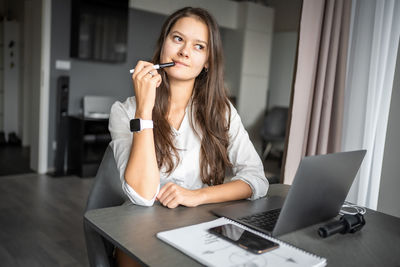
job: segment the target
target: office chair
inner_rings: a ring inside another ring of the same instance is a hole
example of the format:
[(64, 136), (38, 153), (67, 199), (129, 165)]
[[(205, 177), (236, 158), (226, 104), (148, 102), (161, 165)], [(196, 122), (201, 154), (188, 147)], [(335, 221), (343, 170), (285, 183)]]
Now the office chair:
[[(89, 195), (85, 212), (90, 211), (88, 210), (117, 206), (123, 204), (127, 199), (123, 191), (119, 176), (119, 173), (111, 147), (109, 145), (106, 150), (96, 175), (93, 186)], [(115, 266), (113, 255), (114, 246), (100, 235), (90, 226), (88, 222), (84, 219), (83, 225), (87, 250), (90, 266), (110, 267)]]
[(262, 144), (262, 149), (263, 153), (262, 156), (265, 161), (275, 146), (283, 155), (283, 148), (285, 139), (287, 118), (288, 118), (288, 107), (273, 107), (266, 115), (264, 119), (260, 134), (261, 134)]

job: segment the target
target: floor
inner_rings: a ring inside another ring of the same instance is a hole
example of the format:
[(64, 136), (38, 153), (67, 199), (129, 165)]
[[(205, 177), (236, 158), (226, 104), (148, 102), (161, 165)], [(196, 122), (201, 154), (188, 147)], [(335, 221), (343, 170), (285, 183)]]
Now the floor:
[(84, 266), (88, 266), (82, 226), (83, 214), (86, 201), (93, 179), (83, 179), (73, 176), (69, 177), (57, 178), (32, 173), (32, 174), (0, 176), (0, 230), (0, 266), (7, 266)]

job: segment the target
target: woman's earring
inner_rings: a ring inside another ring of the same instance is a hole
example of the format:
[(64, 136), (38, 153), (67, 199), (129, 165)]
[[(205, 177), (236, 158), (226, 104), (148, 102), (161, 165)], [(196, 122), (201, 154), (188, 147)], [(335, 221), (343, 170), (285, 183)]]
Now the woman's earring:
[(207, 74), (208, 71), (208, 68), (205, 67), (204, 70)]

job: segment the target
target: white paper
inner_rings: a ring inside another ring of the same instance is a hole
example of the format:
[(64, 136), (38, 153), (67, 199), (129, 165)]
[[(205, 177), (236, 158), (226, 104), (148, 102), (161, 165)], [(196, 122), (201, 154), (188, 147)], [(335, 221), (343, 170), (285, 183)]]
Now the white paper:
[[(225, 218), (220, 218), (215, 220), (208, 222), (172, 230), (158, 233), (156, 237), (175, 247), (201, 263), (210, 266), (286, 266), (290, 267), (299, 266), (326, 266), (326, 259), (321, 258), (291, 246), (283, 242), (267, 236), (242, 226)], [(280, 247), (269, 252), (257, 255), (247, 251), (231, 243), (208, 232), (208, 229), (217, 226), (222, 225), (227, 223), (231, 223), (237, 225), (274, 242), (279, 243)]]

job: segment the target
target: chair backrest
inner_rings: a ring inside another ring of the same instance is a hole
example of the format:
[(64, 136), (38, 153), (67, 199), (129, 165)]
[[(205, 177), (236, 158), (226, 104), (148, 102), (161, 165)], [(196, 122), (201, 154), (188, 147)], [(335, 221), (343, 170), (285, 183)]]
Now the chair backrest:
[(261, 130), (261, 135), (263, 139), (284, 138), (285, 136), (286, 126), (288, 115), (288, 108), (286, 107), (273, 107), (265, 116)]
[[(117, 206), (123, 204), (127, 199), (122, 189), (119, 173), (111, 147), (108, 146), (102, 160), (96, 175), (93, 186), (89, 195), (85, 212), (89, 210)], [(90, 266), (103, 266), (105, 267), (114, 266), (113, 255), (112, 257), (114, 246), (100, 235), (84, 220), (84, 228), (86, 244)]]

